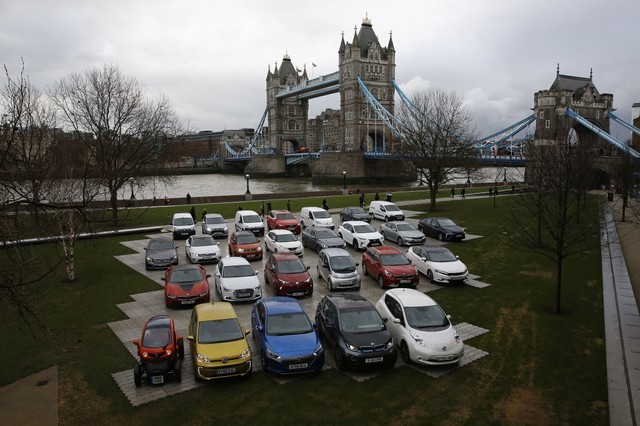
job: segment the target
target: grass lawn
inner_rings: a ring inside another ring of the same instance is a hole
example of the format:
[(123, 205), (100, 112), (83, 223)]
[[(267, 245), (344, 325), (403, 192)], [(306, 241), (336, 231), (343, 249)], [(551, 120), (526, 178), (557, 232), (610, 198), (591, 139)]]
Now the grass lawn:
[[(597, 227), (585, 228), (590, 234), (584, 252), (566, 262), (561, 315), (551, 315), (555, 289), (552, 264), (520, 249), (517, 236), (510, 229), (508, 197), (493, 199), (469, 199), (438, 203), (437, 215), (449, 216), (471, 233), (485, 237), (456, 244), (454, 250), (489, 287), (452, 286), (430, 293), (457, 322), (467, 322), (490, 330), (468, 343), (489, 353), (486, 357), (437, 379), (417, 372), (406, 365), (360, 383), (333, 369), (280, 384), (261, 372), (255, 372), (250, 379), (221, 382), (133, 408), (120, 391), (110, 374), (134, 366), (131, 357), (105, 323), (127, 318), (115, 305), (131, 300), (129, 294), (160, 289), (157, 284), (129, 269), (112, 256), (129, 252), (119, 241), (138, 238), (131, 236), (78, 242), (76, 253), (77, 282), (67, 283), (62, 273), (40, 287), (42, 296), (35, 301), (39, 314), (55, 333), (55, 342), (41, 335), (34, 337), (13, 318), (11, 308), (1, 305), (5, 322), (2, 341), (7, 345), (8, 362), (0, 372), (0, 386), (54, 365), (59, 365), (59, 424), (155, 424), (256, 424), (363, 424), (579, 424), (608, 424), (607, 389), (599, 237)], [(151, 208), (134, 225), (166, 224), (174, 211), (185, 211), (185, 207)], [(327, 198), (332, 208), (357, 204), (357, 195)], [(198, 215), (203, 207), (231, 217), (238, 204), (198, 207)], [(320, 205), (320, 199), (291, 199), (292, 209), (296, 213), (304, 205)], [(426, 198), (426, 192), (394, 193), (394, 200)], [(583, 223), (598, 223), (598, 211), (584, 212)], [(259, 202), (243, 203), (243, 208), (259, 209)], [(282, 208), (287, 200), (273, 201), (274, 208)], [(426, 204), (410, 208), (426, 211)]]

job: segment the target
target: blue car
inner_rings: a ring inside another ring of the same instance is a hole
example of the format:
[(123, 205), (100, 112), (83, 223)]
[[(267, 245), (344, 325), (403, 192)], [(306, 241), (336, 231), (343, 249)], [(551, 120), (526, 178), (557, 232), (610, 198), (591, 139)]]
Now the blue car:
[(324, 351), (315, 324), (312, 324), (307, 315), (296, 299), (289, 297), (269, 297), (258, 300), (252, 308), (251, 321), (252, 333), (260, 353), (263, 370), (278, 374), (286, 374), (308, 372), (321, 370), (324, 364)]

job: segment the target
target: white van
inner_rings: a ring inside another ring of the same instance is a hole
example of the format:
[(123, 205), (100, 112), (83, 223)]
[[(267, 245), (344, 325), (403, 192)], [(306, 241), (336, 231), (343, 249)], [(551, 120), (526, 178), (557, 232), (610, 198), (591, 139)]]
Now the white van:
[(405, 215), (394, 203), (386, 201), (371, 201), (369, 208), (369, 214), (372, 219), (378, 219), (382, 220), (386, 222), (405, 219)]
[(329, 212), (324, 209), (317, 207), (302, 207), (300, 215), (300, 221), (303, 227), (325, 227), (329, 228), (333, 230), (335, 227), (333, 220)]
[(192, 217), (189, 213), (175, 213), (172, 218), (172, 223), (171, 221), (173, 236), (174, 239), (181, 238), (187, 238), (190, 236), (195, 234), (195, 225), (194, 221)]
[(235, 227), (236, 231), (249, 231), (253, 233), (257, 236), (263, 236), (265, 231), (264, 224), (262, 220), (258, 214), (254, 211), (250, 210), (240, 210), (236, 212), (235, 221)]

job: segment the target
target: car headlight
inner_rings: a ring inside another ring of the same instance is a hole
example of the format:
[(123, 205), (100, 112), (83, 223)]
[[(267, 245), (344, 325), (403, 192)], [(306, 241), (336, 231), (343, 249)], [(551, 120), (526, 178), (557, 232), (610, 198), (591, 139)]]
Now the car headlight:
[(442, 275), (448, 276), (450, 274), (446, 272), (441, 270), (436, 269), (436, 272)]
[(205, 356), (199, 353), (198, 352), (196, 358), (197, 362), (206, 363), (210, 363), (211, 361)]
[(310, 275), (309, 278), (308, 278), (302, 282), (307, 283), (313, 282), (312, 281), (312, 279)]
[(223, 229), (224, 232), (228, 232), (228, 227), (225, 226)]
[(146, 262), (152, 263), (150, 262), (152, 262), (152, 258), (148, 257), (146, 257)]
[(411, 334), (411, 336), (417, 344), (426, 348), (427, 346), (427, 342), (421, 337), (416, 333), (412, 331), (410, 334)]
[(244, 359), (250, 357), (251, 355), (250, 349), (248, 348), (246, 348), (242, 353), (240, 356), (240, 359)]
[(318, 356), (324, 352), (324, 349), (321, 344), (318, 344), (318, 345), (314, 351), (314, 356)]
[(454, 330), (454, 337), (456, 344), (460, 344), (462, 341), (460, 336), (457, 332), (457, 331)]
[(393, 276), (392, 273), (387, 270), (384, 270), (384, 272), (386, 276), (391, 277)]
[(257, 285), (254, 289), (254, 290), (259, 291), (260, 291), (261, 288), (260, 285)]
[(354, 352), (358, 351), (358, 347), (349, 343), (345, 343), (347, 349)]
[(240, 253), (242, 253), (246, 250), (245, 249), (239, 248), (236, 250)]
[(212, 232), (212, 228), (208, 227), (206, 227), (205, 230), (206, 233), (210, 233)]
[(210, 291), (205, 291), (201, 293), (200, 292), (199, 297), (203, 297), (207, 295), (209, 292)]
[(324, 243), (320, 243), (319, 246), (322, 248), (320, 249), (324, 249), (328, 247), (328, 245)]
[(391, 338), (386, 344), (386, 348), (388, 349), (392, 347), (393, 347), (393, 341)]
[(282, 357), (269, 349), (266, 349), (266, 353), (267, 357), (277, 360), (280, 360), (281, 358)]
[(222, 290), (225, 292), (230, 292), (230, 289), (226, 288), (228, 287), (222, 286)]
[(176, 299), (176, 296), (171, 294), (168, 294), (167, 292), (167, 297), (171, 299)]
[(176, 256), (172, 256), (171, 259), (171, 261), (176, 261), (178, 258), (177, 254)]

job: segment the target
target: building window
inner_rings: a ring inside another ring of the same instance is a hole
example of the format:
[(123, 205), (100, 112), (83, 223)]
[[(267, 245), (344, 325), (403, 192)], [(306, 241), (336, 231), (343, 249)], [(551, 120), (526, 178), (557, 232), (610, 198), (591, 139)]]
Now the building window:
[(540, 119), (544, 119), (544, 111), (540, 111), (539, 113), (539, 117)]
[(546, 120), (545, 123), (545, 128), (547, 128), (547, 129), (551, 127), (551, 125), (550, 120)]

